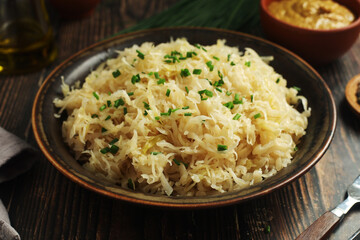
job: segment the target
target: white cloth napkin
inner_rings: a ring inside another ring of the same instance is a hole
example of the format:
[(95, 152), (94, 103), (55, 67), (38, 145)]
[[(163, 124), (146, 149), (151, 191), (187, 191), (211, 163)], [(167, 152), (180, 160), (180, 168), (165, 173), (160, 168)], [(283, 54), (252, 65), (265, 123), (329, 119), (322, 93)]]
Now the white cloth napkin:
[[(33, 164), (36, 160), (36, 151), (28, 144), (24, 141), (12, 134), (8, 132), (2, 128), (0, 128), (0, 183), (10, 180), (25, 172), (30, 169)], [(3, 204), (0, 199), (0, 240), (20, 240), (20, 237), (16, 230), (10, 225), (10, 220), (6, 209)]]

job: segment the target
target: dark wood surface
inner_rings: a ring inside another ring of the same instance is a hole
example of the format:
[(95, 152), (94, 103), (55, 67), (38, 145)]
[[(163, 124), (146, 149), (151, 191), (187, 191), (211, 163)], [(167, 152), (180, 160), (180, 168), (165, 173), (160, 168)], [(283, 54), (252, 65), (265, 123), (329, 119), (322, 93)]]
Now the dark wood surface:
[[(300, 179), (281, 189), (264, 197), (247, 202), (227, 207), (205, 210), (177, 211), (132, 205), (121, 201), (110, 199), (87, 190), (70, 181), (61, 174), (41, 155), (38, 161), (30, 171), (11, 181), (0, 185), (0, 197), (7, 208), (13, 225), (23, 239), (294, 239), (312, 223), (324, 213), (332, 209), (345, 198), (346, 188), (360, 173), (360, 118), (350, 110), (344, 96), (345, 84), (355, 75), (360, 73), (360, 38), (348, 53), (333, 63), (317, 69), (332, 90), (336, 103), (338, 114), (338, 122), (335, 137), (329, 149), (319, 163)], [(172, 1), (133, 1), (125, 0), (119, 1), (103, 0), (92, 15), (84, 19), (72, 21), (60, 21), (56, 26), (59, 55), (55, 63), (45, 69), (31, 74), (0, 77), (0, 126), (20, 137), (36, 147), (30, 121), (32, 104), (39, 86), (49, 72), (59, 63), (79, 50), (86, 47), (131, 25), (138, 21), (166, 8)], [(360, 206), (355, 206), (335, 229), (329, 239), (347, 239), (360, 228)], [(265, 232), (270, 225), (270, 233)]]

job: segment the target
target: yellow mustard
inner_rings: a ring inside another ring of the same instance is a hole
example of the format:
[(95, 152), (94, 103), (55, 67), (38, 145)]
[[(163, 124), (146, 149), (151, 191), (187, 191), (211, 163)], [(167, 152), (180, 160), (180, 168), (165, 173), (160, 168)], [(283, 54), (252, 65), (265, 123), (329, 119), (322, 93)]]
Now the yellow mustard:
[(343, 6), (331, 0), (282, 0), (280, 1), (274, 1), (270, 4), (268, 8), (271, 14), (277, 18), (286, 22), (300, 27), (314, 29), (334, 29), (343, 27), (348, 25), (355, 20), (354, 14), (350, 10)]

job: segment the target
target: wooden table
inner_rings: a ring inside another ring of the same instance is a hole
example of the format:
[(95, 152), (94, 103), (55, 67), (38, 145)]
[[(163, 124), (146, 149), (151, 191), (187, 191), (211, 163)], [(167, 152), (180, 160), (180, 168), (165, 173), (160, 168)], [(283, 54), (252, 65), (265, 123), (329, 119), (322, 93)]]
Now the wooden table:
[[(355, 75), (360, 73), (360, 38), (349, 52), (338, 60), (326, 66), (317, 69), (332, 90), (338, 112), (338, 123), (336, 133), (330, 148), (318, 164), (300, 179), (281, 189), (264, 197), (236, 205), (208, 210), (180, 211), (166, 210), (135, 205), (101, 196), (77, 185), (63, 176), (41, 155), (39, 160), (30, 171), (11, 181), (0, 185), (0, 197), (7, 208), (13, 225), (24, 239), (243, 239), (293, 239), (326, 211), (330, 210), (344, 199), (347, 187), (360, 172), (360, 119), (351, 111), (344, 97), (344, 90), (347, 82)], [(39, 85), (54, 67), (75, 52), (119, 31), (141, 19), (165, 8), (169, 5), (169, 1), (155, 1), (143, 4), (147, 1), (119, 1), (103, 0), (92, 16), (81, 20), (59, 22), (57, 28), (57, 43), (60, 51), (57, 61), (47, 68), (32, 74), (0, 77), (0, 126), (20, 137), (36, 147), (30, 121), (32, 104)], [(330, 239), (348, 239), (360, 226), (360, 206), (355, 206), (331, 235)], [(268, 225), (271, 229), (270, 234), (263, 231)]]

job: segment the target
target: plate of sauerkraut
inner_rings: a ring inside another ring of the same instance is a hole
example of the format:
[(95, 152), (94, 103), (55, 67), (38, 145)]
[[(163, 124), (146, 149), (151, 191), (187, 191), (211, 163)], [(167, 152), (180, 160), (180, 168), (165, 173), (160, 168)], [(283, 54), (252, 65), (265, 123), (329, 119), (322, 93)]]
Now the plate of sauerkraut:
[(285, 49), (262, 39), (233, 31), (198, 28), (173, 28), (149, 30), (122, 35), (96, 44), (72, 56), (53, 71), (44, 82), (35, 99), (32, 118), (34, 133), (40, 148), (52, 164), (66, 176), (85, 187), (108, 196), (132, 202), (157, 206), (193, 208), (219, 206), (235, 203), (263, 195), (285, 185), (305, 173), (320, 159), (330, 144), (336, 126), (336, 113), (331, 92), (319, 74), (300, 58)]

